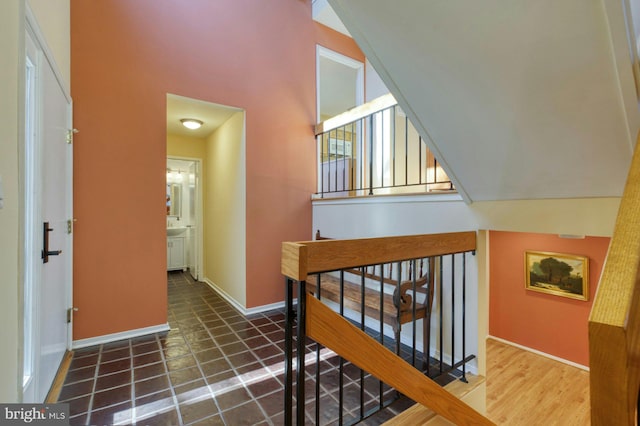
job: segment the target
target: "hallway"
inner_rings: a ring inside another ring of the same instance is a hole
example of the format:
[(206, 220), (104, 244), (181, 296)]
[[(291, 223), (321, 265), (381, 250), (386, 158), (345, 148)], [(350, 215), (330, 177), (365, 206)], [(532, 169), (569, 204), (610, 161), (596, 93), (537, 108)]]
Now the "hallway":
[(83, 349), (76, 350), (59, 399), (70, 404), (71, 425), (98, 424), (127, 424), (170, 425), (194, 424), (221, 425), (282, 425), (284, 314), (277, 311), (245, 318), (206, 285), (192, 280), (188, 273), (168, 273), (169, 309), (170, 331)]
[[(194, 281), (188, 273), (168, 272), (169, 331), (76, 350), (58, 400), (70, 404), (71, 425), (112, 425), (116, 424), (161, 425), (284, 425), (284, 312), (280, 310), (245, 317), (204, 283)], [(339, 376), (336, 363), (327, 358), (321, 389), (322, 399), (331, 405), (337, 404)], [(413, 402), (401, 397), (387, 408), (367, 419), (363, 424), (374, 426), (382, 423), (410, 406)], [(342, 379), (346, 392), (346, 402), (354, 405), (352, 392), (360, 373), (344, 375)], [(335, 420), (336, 410), (322, 410), (322, 422), (329, 424)], [(369, 406), (376, 401), (376, 390), (365, 392)], [(308, 421), (313, 424), (313, 405), (307, 409)], [(308, 381), (313, 388), (314, 379), (309, 376)], [(346, 362), (345, 371), (353, 371)]]

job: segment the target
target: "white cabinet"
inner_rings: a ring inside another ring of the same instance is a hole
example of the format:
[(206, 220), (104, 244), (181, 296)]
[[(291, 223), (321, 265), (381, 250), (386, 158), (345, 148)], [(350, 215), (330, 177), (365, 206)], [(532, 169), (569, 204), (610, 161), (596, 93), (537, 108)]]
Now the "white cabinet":
[(185, 246), (184, 241), (184, 237), (167, 237), (167, 269), (168, 271), (181, 269), (186, 271)]

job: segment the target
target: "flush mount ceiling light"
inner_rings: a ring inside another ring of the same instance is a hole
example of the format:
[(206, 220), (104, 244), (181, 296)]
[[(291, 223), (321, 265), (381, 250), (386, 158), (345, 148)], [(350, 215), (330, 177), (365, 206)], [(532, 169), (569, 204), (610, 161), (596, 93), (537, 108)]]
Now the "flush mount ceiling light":
[(189, 129), (194, 130), (200, 128), (203, 124), (203, 122), (199, 120), (195, 119), (190, 119), (186, 118), (180, 120), (183, 126), (184, 126)]

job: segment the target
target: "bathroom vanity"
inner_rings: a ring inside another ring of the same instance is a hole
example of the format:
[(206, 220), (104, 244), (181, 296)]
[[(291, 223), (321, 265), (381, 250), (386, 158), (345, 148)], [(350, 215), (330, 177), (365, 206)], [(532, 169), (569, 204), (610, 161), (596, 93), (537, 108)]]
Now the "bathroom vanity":
[(167, 271), (180, 270), (186, 271), (187, 267), (186, 263), (185, 246), (185, 235), (186, 227), (181, 227), (177, 228), (167, 228)]

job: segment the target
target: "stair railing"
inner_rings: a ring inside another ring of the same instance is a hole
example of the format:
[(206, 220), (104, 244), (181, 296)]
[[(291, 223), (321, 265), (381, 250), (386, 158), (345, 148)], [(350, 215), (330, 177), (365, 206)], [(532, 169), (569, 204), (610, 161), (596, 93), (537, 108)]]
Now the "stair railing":
[(640, 141), (637, 145), (618, 214), (613, 236), (589, 320), (590, 389), (591, 421), (593, 426), (608, 425), (633, 425), (640, 424), (640, 233), (640, 154)]
[[(402, 261), (429, 258), (429, 265), (437, 258), (442, 270), (442, 256), (453, 256), (448, 269), (456, 270), (454, 256), (461, 256), (462, 281), (464, 282), (465, 254), (475, 252), (476, 236), (474, 232), (347, 240), (328, 240), (292, 243), (283, 243), (281, 269), (286, 278), (285, 361), (285, 425), (292, 425), (294, 417), (297, 425), (304, 425), (307, 414), (307, 403), (315, 400), (315, 423), (319, 423), (319, 415), (328, 407), (320, 408), (320, 390), (321, 364), (339, 365), (339, 379), (342, 384), (342, 370), (346, 363), (360, 370), (360, 378), (366, 372), (380, 381), (379, 408), (383, 408), (385, 393), (400, 393), (423, 405), (456, 424), (492, 424), (489, 420), (442, 388), (422, 371), (415, 368), (399, 354), (390, 349), (395, 344), (385, 344), (384, 335), (375, 340), (366, 329), (364, 318), (360, 321), (346, 318), (344, 302), (335, 310), (319, 300), (321, 279), (317, 280), (318, 290), (309, 289), (307, 282), (308, 278), (330, 271), (337, 271), (341, 285), (340, 293), (344, 296), (345, 286), (343, 276), (348, 272), (362, 267), (361, 282), (365, 284), (365, 266), (399, 263), (395, 271), (400, 275)], [(340, 386), (338, 424), (358, 423), (372, 413), (361, 407), (359, 415), (343, 418), (343, 390)], [(463, 351), (455, 356), (451, 347), (450, 364), (459, 369), (471, 358)], [(456, 301), (439, 304), (440, 315), (449, 305), (455, 310)], [(306, 387), (316, 386), (314, 398), (306, 399)], [(443, 286), (436, 287), (436, 298), (442, 297)], [(441, 356), (445, 348), (441, 340), (438, 345)], [(380, 292), (380, 307), (384, 302), (384, 294)], [(338, 354), (339, 361), (330, 357), (330, 353)], [(461, 305), (465, 304), (464, 285)], [(464, 313), (462, 313), (462, 329), (464, 330)], [(365, 310), (363, 293), (362, 316)], [(294, 405), (294, 375), (295, 377), (295, 410)], [(361, 395), (365, 392), (363, 384), (360, 388)], [(349, 373), (352, 377), (356, 374), (352, 369)], [(417, 295), (415, 286), (411, 294)], [(414, 347), (415, 351), (415, 326), (414, 322)], [(384, 312), (380, 312), (381, 323)], [(382, 288), (384, 279), (379, 281)], [(412, 280), (417, 280), (414, 272)], [(385, 334), (381, 328), (379, 335)]]
[(317, 197), (322, 198), (411, 192), (454, 191), (454, 186), (434, 156), (390, 93), (316, 125), (318, 165), (318, 182)]

